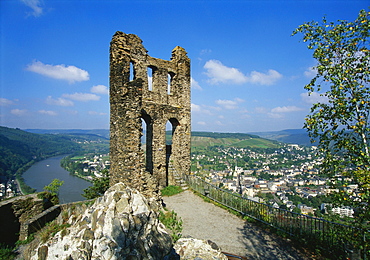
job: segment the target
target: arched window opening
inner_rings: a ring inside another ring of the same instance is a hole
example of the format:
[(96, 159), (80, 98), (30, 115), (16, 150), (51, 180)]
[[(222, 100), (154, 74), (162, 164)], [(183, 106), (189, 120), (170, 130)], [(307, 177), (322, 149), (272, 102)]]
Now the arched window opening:
[[(172, 160), (173, 162), (173, 158), (171, 157), (176, 147), (173, 147), (174, 140), (173, 140), (175, 136), (176, 128), (179, 124), (178, 120), (174, 118), (172, 118), (168, 120), (166, 124), (166, 159), (167, 171), (171, 166), (169, 165)], [(168, 175), (168, 170), (167, 172), (167, 177)]]
[(167, 82), (167, 93), (169, 96), (172, 92), (173, 94), (173, 83), (172, 81), (175, 74), (171, 72), (168, 73)]
[(148, 90), (151, 91), (153, 90), (153, 68), (151, 67), (147, 67), (148, 83)]
[(135, 79), (135, 73), (134, 64), (131, 60), (130, 65), (130, 76), (129, 80), (132, 81)]
[(172, 136), (173, 132), (172, 134), (173, 128), (172, 123), (169, 121), (167, 121), (166, 126), (166, 146), (168, 145), (172, 145)]
[(149, 115), (145, 114), (143, 114), (141, 118), (142, 124), (142, 126), (141, 147), (145, 156), (144, 157), (147, 172), (153, 173), (153, 144), (152, 146), (153, 138), (153, 127), (151, 119)]

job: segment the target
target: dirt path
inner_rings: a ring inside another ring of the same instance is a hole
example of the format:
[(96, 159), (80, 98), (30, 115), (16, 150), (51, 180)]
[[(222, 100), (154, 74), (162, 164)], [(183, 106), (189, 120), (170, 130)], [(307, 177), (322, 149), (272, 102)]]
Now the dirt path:
[(168, 209), (174, 210), (183, 221), (183, 237), (190, 236), (199, 239), (210, 240), (216, 243), (223, 251), (247, 257), (249, 259), (285, 259), (306, 260), (311, 258), (306, 257), (301, 254), (287, 242), (281, 239), (275, 235), (253, 225), (210, 203), (205, 202), (199, 197), (195, 195), (190, 191), (185, 192), (169, 197), (164, 197), (164, 201)]

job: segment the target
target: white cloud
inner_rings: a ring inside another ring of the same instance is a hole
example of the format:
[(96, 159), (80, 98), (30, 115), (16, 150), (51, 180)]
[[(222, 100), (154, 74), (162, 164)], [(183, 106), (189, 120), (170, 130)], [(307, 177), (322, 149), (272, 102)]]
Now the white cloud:
[(106, 115), (108, 114), (100, 112), (92, 111), (88, 111), (88, 114), (91, 115)]
[(202, 121), (197, 122), (198, 125), (204, 125), (202, 126), (206, 125), (206, 122)]
[(210, 83), (214, 84), (221, 83), (227, 83), (227, 82), (236, 84), (240, 84), (244, 83), (248, 80), (246, 76), (241, 72), (238, 69), (225, 66), (220, 61), (216, 60), (210, 60), (205, 63), (204, 68), (207, 70), (206, 75), (211, 78), (210, 79)]
[(191, 88), (199, 90), (203, 90), (202, 89), (198, 82), (192, 78), (191, 79)]
[(24, 4), (32, 9), (32, 10), (33, 11), (28, 14), (36, 17), (40, 16), (43, 12), (43, 8), (40, 6), (41, 4), (39, 0), (21, 0)]
[(279, 119), (285, 117), (281, 114), (277, 113), (267, 113), (268, 117), (271, 118), (275, 119)]
[(6, 106), (14, 104), (14, 102), (5, 98), (0, 98), (0, 106)]
[(234, 100), (216, 100), (216, 104), (220, 105), (221, 106), (226, 109), (236, 109), (238, 106), (238, 104), (244, 102), (244, 100), (239, 98), (235, 98)]
[(301, 111), (303, 109), (296, 106), (284, 106), (282, 107), (278, 107), (271, 109), (271, 112), (274, 113), (285, 113)]
[(27, 110), (15, 109), (13, 109), (9, 112), (11, 112), (11, 114), (18, 116), (22, 116), (26, 114), (27, 112)]
[(316, 76), (317, 74), (317, 69), (314, 67), (309, 67), (304, 73), (305, 76), (309, 78), (312, 78)]
[(50, 105), (65, 106), (74, 106), (74, 105), (73, 101), (67, 99), (61, 98), (54, 99), (50, 96), (49, 95), (46, 99), (46, 104)]
[(267, 73), (263, 73), (255, 71), (252, 71), (249, 76), (244, 74), (236, 68), (228, 67), (224, 65), (218, 60), (208, 60), (204, 66), (205, 69), (207, 70), (205, 74), (210, 78), (209, 82), (212, 84), (225, 83), (237, 84), (241, 84), (249, 82), (253, 84), (268, 85), (272, 85), (283, 76), (275, 70), (270, 69)]
[(262, 114), (267, 113), (267, 109), (264, 107), (255, 107), (254, 111), (257, 113), (258, 113)]
[(225, 125), (220, 121), (215, 121), (215, 124), (221, 126)]
[(242, 99), (237, 97), (237, 98), (234, 99), (236, 102), (241, 103), (245, 101), (245, 100)]
[(191, 111), (194, 112), (200, 112), (201, 111), (201, 107), (202, 106), (198, 105), (192, 103), (191, 106)]
[(85, 101), (83, 102), (90, 101), (96, 101), (100, 100), (100, 96), (96, 95), (97, 94), (85, 93), (75, 93), (73, 94), (65, 94), (61, 95), (65, 98), (66, 98), (78, 101)]
[(200, 51), (200, 55), (204, 55), (207, 54), (212, 53), (212, 50), (210, 49), (204, 49)]
[(311, 93), (301, 93), (300, 95), (302, 100), (308, 104), (321, 103), (328, 103), (328, 99), (326, 95), (325, 97), (325, 94), (321, 94), (317, 92), (313, 92)]
[(256, 71), (252, 71), (249, 78), (249, 81), (252, 83), (263, 85), (271, 85), (273, 84), (283, 76), (278, 72), (275, 70), (270, 69), (267, 74), (258, 72)]
[(212, 112), (209, 110), (203, 107), (206, 107), (203, 105), (197, 105), (192, 103), (191, 106), (191, 112), (194, 112), (202, 114), (212, 115)]
[(51, 116), (55, 116), (58, 114), (54, 111), (46, 110), (39, 110), (38, 112), (41, 114), (43, 114)]
[(55, 65), (43, 64), (42, 62), (38, 61), (34, 61), (32, 64), (28, 65), (26, 69), (33, 72), (52, 78), (56, 79), (65, 80), (69, 82), (69, 83), (73, 83), (77, 81), (85, 81), (89, 80), (89, 73), (86, 71), (81, 69), (74, 66), (66, 66), (63, 64), (59, 65)]
[(109, 94), (109, 90), (107, 86), (103, 85), (96, 85), (97, 86), (93, 86), (91, 89), (91, 92), (97, 94), (104, 94), (108, 95)]

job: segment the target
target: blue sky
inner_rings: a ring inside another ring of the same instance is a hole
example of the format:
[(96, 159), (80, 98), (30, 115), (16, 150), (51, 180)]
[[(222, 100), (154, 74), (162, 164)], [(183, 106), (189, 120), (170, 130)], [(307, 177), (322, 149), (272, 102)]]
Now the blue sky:
[(321, 21), (324, 15), (329, 21), (354, 20), (361, 9), (368, 9), (369, 0), (315, 0), (267, 1), (263, 0), (237, 1), (163, 1), (75, 0), (0, 0), (1, 39), (0, 46), (0, 125), (8, 127), (54, 129), (109, 129), (109, 42), (116, 31), (137, 34), (141, 39), (150, 56), (163, 59), (170, 59), (172, 49), (178, 45), (185, 48), (191, 61), (192, 89), (192, 131), (241, 132), (271, 131), (284, 129), (301, 128), (311, 105), (321, 97), (315, 94), (308, 97), (303, 87), (313, 76), (310, 68), (315, 65), (312, 53), (301, 40), (301, 35), (291, 36), (293, 30), (306, 21)]

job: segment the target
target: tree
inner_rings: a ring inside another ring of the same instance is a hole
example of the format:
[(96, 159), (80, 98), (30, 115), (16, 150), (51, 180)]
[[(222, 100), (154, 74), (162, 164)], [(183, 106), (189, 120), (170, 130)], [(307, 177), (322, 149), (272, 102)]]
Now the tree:
[(81, 195), (84, 197), (88, 199), (91, 199), (99, 197), (103, 195), (105, 191), (109, 188), (109, 177), (108, 170), (104, 169), (101, 173), (103, 174), (103, 176), (99, 178), (94, 178), (93, 183), (93, 185), (83, 190), (85, 192)]
[(44, 191), (39, 193), (38, 196), (40, 198), (44, 199), (46, 203), (45, 206), (45, 207), (49, 207), (50, 201), (53, 205), (57, 205), (59, 202), (59, 190), (60, 188), (64, 183), (65, 182), (58, 179), (53, 179), (53, 181), (49, 184), (44, 187)]
[[(303, 33), (303, 42), (308, 42), (308, 48), (313, 50), (313, 57), (317, 60), (317, 64), (314, 68), (316, 75), (305, 87), (310, 95), (317, 95), (321, 92), (322, 101), (313, 105), (310, 113), (305, 120), (304, 126), (308, 131), (312, 140), (318, 140), (319, 151), (323, 153), (324, 159), (322, 170), (330, 177), (342, 176), (342, 181), (338, 182), (339, 178), (336, 179), (336, 184), (341, 186), (341, 191), (336, 196), (338, 204), (351, 205), (357, 210), (356, 223), (362, 226), (369, 224), (370, 216), (370, 165), (369, 142), (370, 82), (370, 58), (369, 43), (370, 13), (362, 9), (354, 22), (340, 20), (336, 22), (327, 22), (325, 17), (321, 23), (315, 22), (309, 22), (299, 26), (292, 34)], [(346, 185), (350, 183), (358, 185), (357, 192), (351, 193), (345, 192)]]
[(50, 184), (45, 186), (43, 189), (48, 192), (55, 196), (57, 196), (59, 194), (59, 190), (60, 188), (64, 183), (65, 182), (58, 179), (53, 179), (53, 180)]

